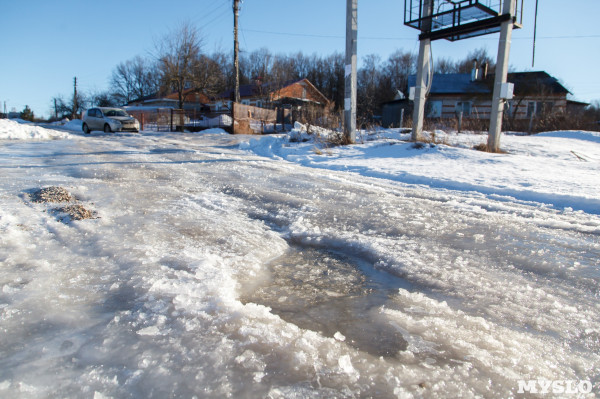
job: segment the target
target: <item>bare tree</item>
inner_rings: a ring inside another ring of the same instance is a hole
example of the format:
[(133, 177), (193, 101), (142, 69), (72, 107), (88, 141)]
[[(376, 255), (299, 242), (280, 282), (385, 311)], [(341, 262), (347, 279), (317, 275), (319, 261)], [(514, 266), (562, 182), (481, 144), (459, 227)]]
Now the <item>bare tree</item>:
[(165, 92), (173, 92), (177, 93), (178, 99), (178, 108), (183, 109), (186, 98), (192, 91), (188, 89), (202, 90), (207, 83), (201, 79), (207, 75), (198, 73), (202, 69), (201, 60), (202, 40), (197, 29), (189, 23), (184, 23), (164, 37), (161, 41), (156, 44), (156, 56), (161, 79), (162, 90)]
[(270, 78), (272, 67), (273, 60), (273, 56), (268, 49), (263, 47), (250, 53), (247, 58), (247, 62), (248, 76), (252, 79), (258, 78), (262, 80), (266, 80)]
[(223, 89), (224, 83), (226, 80), (226, 76), (222, 67), (215, 59), (206, 55), (200, 55), (194, 64), (193, 71), (192, 69), (193, 75), (194, 92), (201, 92), (207, 95), (212, 95), (216, 94)]
[[(408, 89), (408, 77), (411, 75), (416, 73), (416, 55), (412, 53), (399, 50), (391, 54), (385, 64), (383, 73), (389, 77), (391, 86), (394, 91), (393, 91), (392, 95), (396, 95), (397, 90), (403, 91)], [(393, 98), (388, 98), (385, 100), (390, 100)]]
[(456, 73), (457, 69), (456, 62), (448, 58), (438, 58), (435, 62), (434, 66), (436, 75), (437, 74), (445, 74)]
[(86, 96), (82, 92), (78, 91), (76, 99), (72, 94), (69, 100), (65, 100), (63, 96), (59, 95), (52, 98), (51, 108), (52, 112), (50, 112), (60, 119), (67, 117), (72, 118), (74, 113), (79, 114), (85, 110), (89, 102)]
[(50, 113), (54, 114), (56, 119), (60, 119), (66, 116), (70, 116), (72, 111), (72, 107), (65, 101), (63, 95), (59, 95), (52, 98), (51, 108), (52, 112)]
[(124, 103), (156, 93), (158, 86), (158, 72), (155, 64), (144, 58), (137, 56), (132, 59), (121, 63), (113, 70), (110, 84), (113, 97), (120, 103)]
[(93, 91), (88, 95), (89, 99), (90, 106), (109, 107), (116, 107), (122, 104), (119, 98), (115, 97), (110, 91)]
[(358, 72), (357, 93), (358, 91), (357, 115), (365, 121), (369, 121), (374, 116), (379, 105), (380, 85), (382, 74), (382, 69), (380, 66), (381, 61), (379, 56), (375, 54), (371, 54), (363, 57), (363, 65)]
[(478, 66), (484, 65), (482, 64), (487, 63), (489, 67), (489, 71), (491, 74), (495, 66), (492, 57), (488, 54), (486, 48), (480, 48), (469, 52), (467, 56), (463, 60), (456, 62), (456, 73), (470, 73), (473, 69), (473, 65), (475, 61)]

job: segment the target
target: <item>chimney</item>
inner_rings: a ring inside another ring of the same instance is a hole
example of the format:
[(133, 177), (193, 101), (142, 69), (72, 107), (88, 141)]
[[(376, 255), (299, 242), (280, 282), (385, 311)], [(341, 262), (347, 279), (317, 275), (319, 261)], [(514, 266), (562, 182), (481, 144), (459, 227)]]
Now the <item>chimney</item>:
[(471, 81), (475, 81), (478, 80), (479, 76), (479, 71), (477, 65), (477, 61), (475, 58), (473, 61), (473, 68), (471, 74)]
[(481, 72), (479, 78), (480, 80), (484, 80), (487, 78), (488, 72), (488, 68), (489, 64), (486, 62), (484, 62), (481, 67)]

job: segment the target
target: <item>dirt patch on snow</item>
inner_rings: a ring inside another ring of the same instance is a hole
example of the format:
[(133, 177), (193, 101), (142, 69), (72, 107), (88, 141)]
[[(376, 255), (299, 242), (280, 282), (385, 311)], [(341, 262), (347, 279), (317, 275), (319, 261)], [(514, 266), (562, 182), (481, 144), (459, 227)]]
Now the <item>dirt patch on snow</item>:
[[(30, 200), (35, 203), (65, 203), (76, 202), (77, 198), (66, 189), (62, 187), (55, 186), (51, 186), (33, 191), (29, 195)], [(94, 219), (98, 217), (96, 212), (88, 209), (80, 204), (70, 204), (65, 206), (48, 209), (46, 211), (56, 216), (58, 220), (64, 223), (68, 223), (74, 220)]]
[(81, 205), (70, 205), (53, 209), (53, 211), (59, 216), (61, 221), (66, 222), (73, 220), (77, 220), (92, 219), (97, 218), (96, 212), (87, 209)]
[(30, 194), (30, 198), (32, 202), (40, 203), (44, 203), (53, 202), (51, 203), (70, 202), (76, 199), (64, 188), (55, 186), (51, 186), (37, 190)]

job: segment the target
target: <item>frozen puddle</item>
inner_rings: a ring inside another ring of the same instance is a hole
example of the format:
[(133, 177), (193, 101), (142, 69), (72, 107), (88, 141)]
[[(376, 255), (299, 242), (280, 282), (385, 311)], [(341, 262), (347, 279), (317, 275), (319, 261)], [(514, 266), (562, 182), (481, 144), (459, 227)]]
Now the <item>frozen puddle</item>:
[(330, 250), (308, 247), (292, 246), (286, 254), (272, 261), (268, 266), (268, 276), (256, 286), (247, 288), (242, 293), (241, 302), (246, 303), (255, 303), (270, 307), (272, 311), (283, 319), (300, 327), (318, 332), (325, 336), (341, 339), (360, 350), (375, 356), (394, 357), (401, 351), (406, 349), (407, 343), (396, 329), (386, 322), (380, 312), (381, 308), (398, 292), (398, 288), (409, 288), (409, 284), (404, 280), (383, 271), (376, 270), (371, 264), (357, 257)]

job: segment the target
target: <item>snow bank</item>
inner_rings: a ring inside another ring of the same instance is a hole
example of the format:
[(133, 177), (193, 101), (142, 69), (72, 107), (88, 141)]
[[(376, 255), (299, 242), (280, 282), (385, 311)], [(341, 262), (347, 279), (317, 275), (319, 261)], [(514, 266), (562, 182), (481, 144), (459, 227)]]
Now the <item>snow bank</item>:
[(539, 134), (538, 136), (545, 137), (565, 138), (570, 139), (574, 139), (596, 143), (600, 143), (600, 132), (576, 131), (556, 131), (552, 132), (548, 132)]
[(81, 132), (82, 130), (82, 120), (78, 119), (68, 121), (63, 125), (62, 126), (64, 129), (73, 131), (77, 132)]
[(352, 172), (365, 176), (391, 180), (403, 183), (428, 186), (432, 188), (480, 193), (487, 196), (502, 196), (508, 200), (532, 201), (561, 209), (580, 210), (600, 215), (600, 190), (598, 186), (598, 164), (600, 160), (600, 135), (595, 132), (574, 131), (545, 133), (531, 136), (504, 134), (502, 138), (502, 147), (508, 154), (493, 154), (477, 151), (472, 148), (487, 141), (487, 134), (436, 131), (424, 134), (434, 143), (415, 146), (406, 140), (411, 136), (396, 129), (389, 129), (359, 133), (359, 144), (351, 146), (331, 146), (326, 138), (331, 136), (321, 132), (309, 134), (304, 126), (298, 125), (286, 136), (268, 136), (242, 143), (241, 148), (262, 156), (295, 162), (308, 167)]
[(69, 137), (69, 134), (37, 126), (30, 123), (20, 123), (13, 120), (4, 119), (0, 119), (0, 140), (44, 140), (63, 139)]
[(212, 134), (228, 134), (226, 131), (221, 128), (212, 128), (208, 129), (201, 131), (201, 133)]
[(295, 122), (293, 129), (288, 133), (288, 138), (290, 142), (327, 142), (333, 140), (339, 134), (334, 131), (316, 126), (309, 125), (305, 125), (298, 122)]

